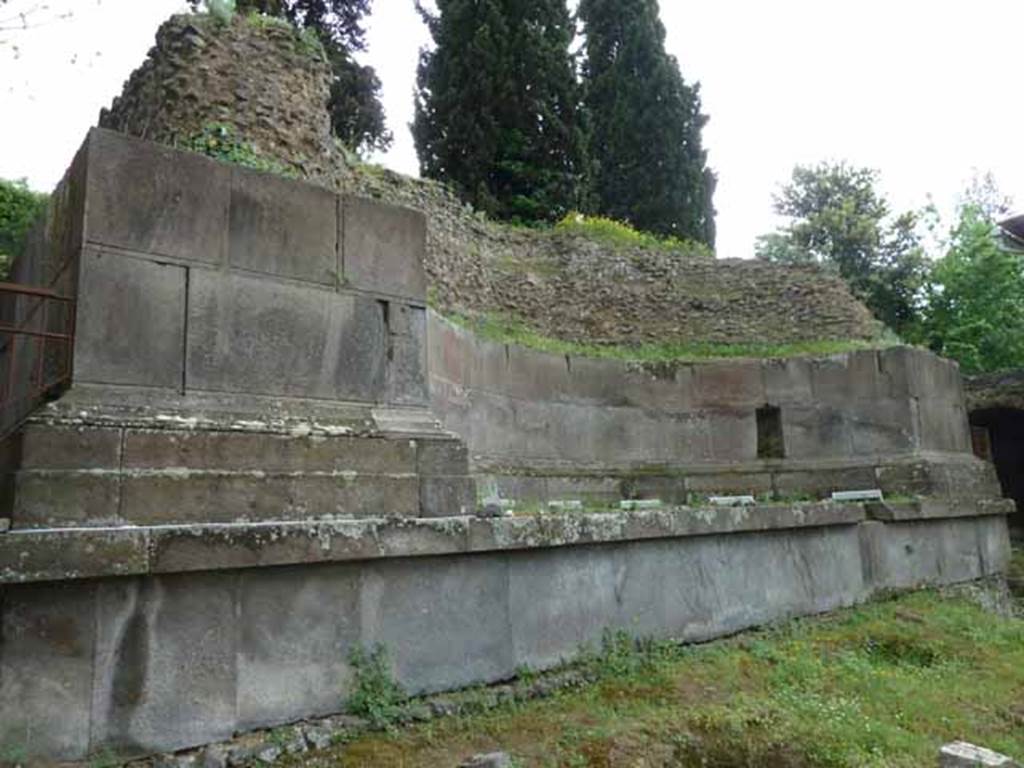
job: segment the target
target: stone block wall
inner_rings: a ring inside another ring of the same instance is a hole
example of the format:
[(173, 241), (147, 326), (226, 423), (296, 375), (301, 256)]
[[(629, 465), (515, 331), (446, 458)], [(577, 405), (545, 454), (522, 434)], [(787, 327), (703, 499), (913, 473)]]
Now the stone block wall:
[[(101, 129), (92, 130), (55, 197), (56, 204), (15, 270), (16, 276), (74, 300), (74, 344), (68, 391), (36, 412), (4, 448), (0, 514), (13, 528), (344, 518), (378, 515), (435, 516), (471, 511), (476, 500), (464, 453), (454, 436), (440, 431), (428, 408), (424, 270), (425, 224), (422, 214), (226, 164)], [(17, 380), (26, 388), (35, 366), (19, 361)], [(21, 311), (9, 300), (3, 311)]]
[(393, 402), (426, 406), (423, 249), (425, 223), (420, 215), (337, 195), (325, 189), (243, 169), (96, 129), (84, 147), (86, 208), (78, 270), (80, 285), (73, 380), (77, 384), (145, 387), (180, 392), (236, 393), (370, 403)]
[[(966, 486), (999, 496), (990, 465), (973, 458), (958, 367), (926, 351), (904, 347), (856, 352), (819, 359), (754, 360), (744, 359), (682, 364), (643, 364), (555, 355), (483, 340), (431, 313), (429, 319), (431, 397), (434, 410), (449, 428), (466, 439), (474, 469), (507, 496), (529, 500), (587, 497), (608, 500), (655, 497), (674, 503), (717, 492), (783, 496), (820, 495), (836, 490), (880, 487), (888, 493), (958, 494)], [(758, 410), (777, 409), (780, 455), (760, 454)]]
[[(1000, 574), (1009, 559), (1005, 521), (998, 508), (980, 512), (948, 511), (953, 517), (927, 517), (916, 507), (888, 511), (899, 521), (870, 520), (863, 505), (810, 504), (736, 509), (683, 510), (495, 520), (452, 518), (442, 521), (367, 521), (331, 524), (140, 531), (151, 537), (136, 548), (142, 557), (118, 577), (82, 578), (88, 571), (25, 584), (0, 569), (4, 642), (0, 648), (0, 746), (54, 759), (81, 759), (107, 751), (127, 757), (180, 749), (230, 737), (238, 732), (340, 711), (353, 686), (347, 653), (356, 646), (385, 645), (396, 680), (412, 694), (509, 679), (523, 665), (540, 670), (558, 664), (612, 628), (638, 636), (702, 641), (781, 619), (849, 606), (890, 590), (966, 581)], [(65, 538), (53, 551), (67, 558), (77, 543), (81, 566), (141, 532), (123, 527)], [(41, 532), (0, 534), (0, 554), (38, 547)]]

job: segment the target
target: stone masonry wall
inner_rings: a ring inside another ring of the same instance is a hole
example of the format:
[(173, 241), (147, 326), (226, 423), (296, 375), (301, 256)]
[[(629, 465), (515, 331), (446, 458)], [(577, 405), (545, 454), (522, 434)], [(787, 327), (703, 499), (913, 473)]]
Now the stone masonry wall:
[[(648, 365), (549, 354), (483, 340), (431, 313), (428, 324), (430, 391), (433, 411), (467, 443), (472, 466), (486, 487), (492, 483), (503, 497), (524, 500), (654, 498), (677, 504), (716, 492), (782, 496), (827, 495), (830, 491), (881, 488), (887, 495), (1000, 496), (992, 466), (972, 456), (958, 366), (926, 351), (904, 347), (861, 351), (819, 359), (758, 360), (742, 359), (686, 364)], [(777, 408), (780, 455), (761, 455), (758, 409)]]
[(121, 96), (101, 116), (101, 126), (171, 144), (211, 122), (229, 122), (264, 154), (283, 160), (304, 177), (340, 190), (422, 210), (427, 216), (427, 269), (431, 305), (440, 312), (473, 315), (497, 313), (518, 319), (545, 335), (572, 341), (623, 344), (651, 342), (777, 343), (825, 339), (872, 339), (879, 327), (842, 281), (815, 267), (782, 267), (755, 261), (712, 259), (700, 252), (616, 248), (577, 236), (507, 227), (484, 219), (436, 182), (408, 178), (377, 167), (350, 164), (330, 138), (325, 104), (328, 91), (327, 70), (294, 33), (277, 24), (237, 18), (229, 25), (219, 26), (202, 16), (177, 16), (163, 26), (146, 63), (128, 80)]
[(329, 96), (329, 70), (321, 50), (285, 24), (253, 22), (239, 15), (226, 25), (204, 15), (181, 15), (172, 17), (158, 31), (155, 44), (143, 65), (132, 74), (120, 96), (100, 114), (99, 126), (169, 145), (181, 144), (211, 122), (233, 125), (261, 154), (284, 162), (305, 177), (321, 177), (335, 160), (327, 103)]

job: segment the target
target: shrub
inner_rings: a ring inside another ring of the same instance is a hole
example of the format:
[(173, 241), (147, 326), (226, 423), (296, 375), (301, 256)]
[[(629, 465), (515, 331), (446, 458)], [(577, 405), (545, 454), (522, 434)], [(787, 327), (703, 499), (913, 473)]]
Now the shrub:
[(33, 223), (46, 207), (48, 195), (36, 193), (29, 189), (24, 179), (15, 181), (0, 179), (0, 276), (6, 277), (11, 263), (23, 252), (28, 231)]

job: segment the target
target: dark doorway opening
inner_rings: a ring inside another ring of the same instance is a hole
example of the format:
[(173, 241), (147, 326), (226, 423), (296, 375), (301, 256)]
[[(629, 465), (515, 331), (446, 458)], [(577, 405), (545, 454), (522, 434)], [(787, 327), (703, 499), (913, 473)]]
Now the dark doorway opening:
[[(1017, 506), (1017, 514), (1010, 517), (1010, 525), (1017, 537), (1024, 537), (1024, 410), (1008, 408), (992, 408), (973, 411), (970, 416), (976, 451), (983, 445), (991, 455), (1005, 496), (1014, 500)], [(978, 434), (980, 430), (987, 432), (987, 439)]]
[(757, 444), (757, 455), (759, 459), (779, 459), (784, 458), (784, 443), (782, 426), (781, 411), (779, 407), (767, 405), (756, 410)]

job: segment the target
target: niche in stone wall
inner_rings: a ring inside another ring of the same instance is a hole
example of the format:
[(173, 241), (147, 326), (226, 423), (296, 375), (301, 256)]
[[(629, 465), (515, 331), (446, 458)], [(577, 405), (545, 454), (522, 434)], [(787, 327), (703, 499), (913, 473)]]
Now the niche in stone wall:
[(776, 406), (766, 405), (756, 410), (757, 448), (757, 455), (759, 459), (783, 459), (785, 454), (781, 413), (781, 409)]

